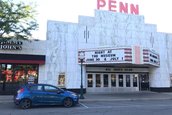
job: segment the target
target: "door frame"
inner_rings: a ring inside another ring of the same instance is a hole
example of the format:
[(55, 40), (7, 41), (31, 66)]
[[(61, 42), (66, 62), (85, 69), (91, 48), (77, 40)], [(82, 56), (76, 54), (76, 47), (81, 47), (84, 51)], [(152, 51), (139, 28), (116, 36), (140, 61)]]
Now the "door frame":
[[(148, 73), (139, 73), (139, 91), (149, 91), (150, 89), (149, 75)], [(146, 77), (146, 78), (145, 79), (145, 77)]]
[[(139, 78), (139, 74), (137, 73), (87, 73), (86, 76), (86, 88), (102, 88), (106, 88), (104, 87), (104, 76), (105, 74), (108, 75), (108, 87), (106, 87), (107, 88), (124, 88), (128, 87), (126, 85), (126, 76), (129, 75), (130, 75), (130, 85), (131, 89), (133, 87), (134, 89), (133, 79), (134, 75), (137, 79), (135, 80), (137, 80), (137, 84), (136, 85), (138, 86), (136, 86), (139, 90), (140, 85)], [(114, 74), (116, 75), (116, 86), (114, 87), (111, 86), (111, 75)], [(96, 74), (99, 74), (100, 76), (100, 86), (98, 87), (96, 87)], [(91, 74), (92, 78), (92, 87), (88, 87), (88, 75)], [(123, 86), (121, 87), (119, 87), (119, 75), (122, 75), (123, 77)]]

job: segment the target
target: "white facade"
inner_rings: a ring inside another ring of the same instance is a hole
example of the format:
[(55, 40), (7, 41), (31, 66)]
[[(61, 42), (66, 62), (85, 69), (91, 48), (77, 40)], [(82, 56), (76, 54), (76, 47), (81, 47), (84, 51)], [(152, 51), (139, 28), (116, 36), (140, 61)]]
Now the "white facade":
[[(172, 73), (172, 45), (169, 43), (172, 43), (172, 34), (163, 33), (157, 32), (156, 25), (150, 24), (146, 24), (144, 21), (144, 17), (142, 16), (128, 14), (116, 13), (108, 11), (104, 11), (96, 10), (94, 17), (84, 16), (79, 16), (79, 23), (71, 23), (55, 21), (48, 21), (47, 34), (47, 42), (46, 67), (46, 77), (40, 79), (40, 82), (44, 82), (56, 85), (58, 85), (58, 75), (65, 75), (65, 83), (64, 87), (68, 89), (79, 89), (81, 82), (81, 69), (80, 64), (78, 61), (78, 51), (85, 51), (93, 49), (122, 48), (130, 48), (139, 47), (140, 49), (148, 49), (151, 51), (156, 52), (159, 56), (159, 66), (154, 66), (150, 64), (146, 64), (142, 63), (143, 59), (142, 53), (140, 53), (142, 60), (138, 63), (132, 62), (131, 68), (137, 68), (139, 64), (139, 68), (145, 67), (148, 69), (147, 72), (149, 75), (149, 83), (150, 87), (157, 88), (170, 88), (171, 85), (170, 76)], [(83, 80), (84, 88), (88, 89), (87, 82), (87, 77), (89, 64), (83, 64)], [(107, 67), (115, 65), (116, 66), (116, 63), (109, 63), (111, 64), (105, 62), (103, 66)], [(134, 50), (132, 50), (132, 55), (133, 62), (135, 55)], [(92, 65), (98, 67), (103, 65), (93, 63)], [(126, 63), (123, 64), (128, 67), (131, 66)], [(123, 66), (117, 66), (119, 68), (123, 68)], [(140, 72), (144, 71), (144, 69), (141, 69)], [(143, 50), (139, 51), (143, 53)]]
[[(81, 83), (81, 63), (79, 57), (80, 53), (84, 51), (83, 68), (83, 84), (85, 92), (104, 92), (102, 93), (116, 92), (139, 91), (145, 88), (146, 90), (159, 91), (172, 91), (172, 53), (172, 34), (163, 33), (157, 32), (156, 25), (150, 24), (145, 24), (143, 16), (110, 12), (111, 11), (105, 11), (95, 10), (95, 17), (83, 16), (79, 16), (79, 23), (71, 23), (55, 21), (48, 21), (47, 28), (47, 40), (43, 41), (22, 41), (22, 50), (8, 50), (0, 49), (0, 53), (4, 55), (7, 54), (38, 55), (46, 56), (45, 64), (39, 64), (39, 76), (38, 83), (48, 83), (68, 89), (79, 91)], [(7, 48), (0, 43), (0, 48)], [(149, 86), (143, 86), (147, 83)]]

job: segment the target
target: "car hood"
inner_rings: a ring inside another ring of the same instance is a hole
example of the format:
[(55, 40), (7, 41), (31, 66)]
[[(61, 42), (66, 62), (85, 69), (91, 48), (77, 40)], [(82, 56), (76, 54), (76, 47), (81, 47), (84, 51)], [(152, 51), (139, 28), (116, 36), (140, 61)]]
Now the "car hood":
[(70, 95), (76, 95), (77, 97), (77, 94), (73, 92), (69, 91), (64, 91), (65, 94)]

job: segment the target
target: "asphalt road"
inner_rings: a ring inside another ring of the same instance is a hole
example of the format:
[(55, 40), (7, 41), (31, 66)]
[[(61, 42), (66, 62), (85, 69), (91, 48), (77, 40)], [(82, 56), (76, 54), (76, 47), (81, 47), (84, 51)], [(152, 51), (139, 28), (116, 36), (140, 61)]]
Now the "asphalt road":
[(0, 115), (172, 115), (172, 100), (156, 100), (152, 101), (148, 100), (150, 101), (115, 101), (109, 102), (111, 101), (105, 102), (83, 102), (74, 107), (70, 108), (65, 108), (61, 106), (44, 106), (34, 107), (30, 109), (24, 110), (21, 109), (17, 107), (11, 102), (1, 102), (0, 105)]

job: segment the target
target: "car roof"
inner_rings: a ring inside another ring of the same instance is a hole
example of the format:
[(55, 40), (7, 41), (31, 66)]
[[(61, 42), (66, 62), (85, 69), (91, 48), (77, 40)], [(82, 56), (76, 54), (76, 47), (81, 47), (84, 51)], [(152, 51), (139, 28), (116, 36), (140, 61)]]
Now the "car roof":
[(49, 84), (26, 84), (26, 86), (34, 86), (39, 85), (46, 86), (44, 85), (48, 86), (52, 86), (56, 87), (56, 86)]

